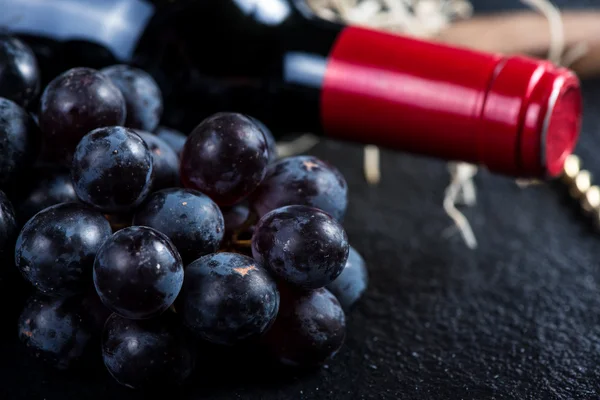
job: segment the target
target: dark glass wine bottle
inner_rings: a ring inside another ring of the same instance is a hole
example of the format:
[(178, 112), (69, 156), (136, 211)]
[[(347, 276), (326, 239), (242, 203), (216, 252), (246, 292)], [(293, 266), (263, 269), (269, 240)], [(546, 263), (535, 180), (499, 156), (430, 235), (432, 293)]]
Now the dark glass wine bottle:
[(573, 73), (544, 61), (476, 52), (357, 27), (347, 26), (319, 19), (302, 0), (58, 0), (43, 2), (36, 0), (5, 0), (3, 26), (28, 40), (42, 59), (48, 78), (62, 69), (83, 65), (99, 68), (116, 62), (128, 62), (148, 70), (158, 81), (165, 96), (166, 110), (164, 123), (188, 131), (204, 117), (216, 111), (235, 111), (250, 114), (264, 121), (276, 132), (315, 132), (339, 139), (373, 144), (426, 155), (481, 164), (496, 172), (513, 175), (541, 177), (557, 175), (576, 142), (580, 127), (581, 98), (578, 80)]

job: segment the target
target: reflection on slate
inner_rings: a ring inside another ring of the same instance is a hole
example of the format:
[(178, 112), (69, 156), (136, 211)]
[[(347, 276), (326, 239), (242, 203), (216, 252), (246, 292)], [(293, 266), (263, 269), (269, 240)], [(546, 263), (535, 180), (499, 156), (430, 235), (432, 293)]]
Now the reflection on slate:
[[(318, 372), (293, 373), (261, 363), (262, 355), (251, 349), (236, 349), (215, 357), (209, 349), (199, 348), (198, 370), (185, 387), (164, 399), (269, 399), (591, 399), (600, 397), (600, 236), (591, 229), (560, 189), (551, 185), (521, 189), (511, 180), (483, 172), (476, 178), (479, 205), (465, 211), (479, 240), (479, 249), (468, 251), (458, 234), (448, 236), (447, 228), (452, 225), (440, 206), (448, 177), (444, 162), (389, 152), (382, 153), (382, 183), (370, 188), (364, 181), (362, 169), (362, 147), (330, 142), (319, 144), (311, 153), (335, 164), (349, 180), (350, 200), (345, 225), (352, 243), (368, 262), (371, 280), (366, 296), (349, 315), (347, 344), (334, 360)], [(15, 315), (3, 317), (0, 350), (0, 399), (59, 399), (114, 400), (142, 398), (140, 394), (116, 386), (99, 362), (70, 376), (42, 368), (37, 361), (26, 356), (22, 347), (17, 344)], [(584, 82), (585, 108), (584, 129), (578, 151), (588, 169), (600, 176), (600, 82)], [(477, 10), (490, 10), (505, 5), (518, 5), (517, 0), (474, 1)], [(600, 6), (600, 2), (564, 0), (558, 4)], [(15, 308), (14, 301), (2, 306)]]

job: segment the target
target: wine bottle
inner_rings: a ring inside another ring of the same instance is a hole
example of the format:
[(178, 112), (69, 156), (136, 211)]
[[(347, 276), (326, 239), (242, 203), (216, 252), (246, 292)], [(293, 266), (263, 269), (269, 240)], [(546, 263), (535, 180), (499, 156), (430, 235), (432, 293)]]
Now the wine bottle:
[(264, 121), (277, 132), (306, 131), (321, 133), (336, 139), (375, 144), (403, 151), (481, 164), (493, 171), (509, 175), (540, 178), (557, 175), (576, 143), (580, 127), (582, 103), (579, 82), (573, 73), (548, 62), (524, 57), (482, 53), (358, 27), (344, 25), (319, 19), (302, 0), (55, 0), (51, 2), (35, 0), (4, 0), (2, 26), (40, 47), (48, 37), (58, 49), (49, 64), (66, 68), (69, 62), (100, 68), (105, 63), (129, 62), (148, 70), (159, 82), (166, 101), (165, 123), (187, 131), (210, 113), (227, 110), (247, 113)]

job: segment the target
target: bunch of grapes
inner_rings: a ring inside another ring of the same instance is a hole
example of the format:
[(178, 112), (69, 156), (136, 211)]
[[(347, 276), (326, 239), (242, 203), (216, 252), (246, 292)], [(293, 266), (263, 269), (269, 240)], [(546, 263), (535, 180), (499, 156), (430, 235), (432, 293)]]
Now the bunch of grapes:
[(120, 383), (133, 388), (182, 383), (192, 371), (197, 355), (195, 344), (207, 342), (219, 346), (257, 345), (262, 347), (285, 365), (304, 367), (322, 364), (341, 348), (345, 335), (345, 311), (349, 310), (366, 288), (367, 276), (364, 261), (350, 245), (341, 223), (347, 206), (347, 185), (342, 175), (332, 166), (312, 156), (296, 156), (278, 160), (273, 135), (259, 120), (237, 113), (218, 113), (201, 122), (187, 137), (177, 131), (159, 126), (163, 105), (160, 90), (150, 74), (130, 66), (118, 65), (101, 70), (74, 68), (55, 77), (42, 92), (34, 54), (19, 39), (0, 36), (0, 190), (0, 225), (0, 267), (14, 263), (24, 278), (36, 289), (17, 321), (20, 341), (37, 357), (63, 370), (81, 362), (95, 337), (100, 337), (103, 361), (111, 375)]

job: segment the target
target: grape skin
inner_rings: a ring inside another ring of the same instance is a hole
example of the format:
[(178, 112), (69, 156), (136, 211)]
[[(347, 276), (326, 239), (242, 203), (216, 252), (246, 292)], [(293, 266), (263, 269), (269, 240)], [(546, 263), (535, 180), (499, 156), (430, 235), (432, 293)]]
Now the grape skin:
[(165, 235), (149, 227), (132, 226), (118, 231), (108, 238), (98, 252), (93, 266), (93, 279), (97, 292), (105, 306), (114, 312), (126, 318), (135, 319), (146, 319), (159, 315), (168, 309), (174, 302), (181, 289), (184, 275), (182, 261), (173, 244)]
[(184, 134), (171, 128), (159, 126), (155, 132), (156, 136), (163, 140), (165, 142), (175, 151), (178, 157), (180, 157), (187, 138)]
[(260, 335), (270, 326), (277, 314), (279, 306), (279, 295), (275, 282), (268, 274), (261, 265), (251, 258), (240, 254), (222, 252), (202, 257), (186, 267), (184, 285), (176, 307), (187, 327), (195, 334), (204, 339), (217, 344), (232, 345)]
[(221, 209), (223, 216), (225, 224), (225, 230), (227, 233), (231, 233), (237, 230), (243, 226), (250, 216), (250, 212), (248, 204), (244, 203), (240, 203), (230, 207), (222, 207)]
[(51, 298), (38, 293), (30, 298), (21, 314), (18, 323), (19, 339), (26, 347), (30, 354), (56, 368), (63, 370), (72, 366), (81, 360), (92, 336), (89, 326), (84, 319), (82, 311), (76, 298)]
[(360, 298), (368, 287), (368, 273), (365, 261), (359, 253), (350, 245), (348, 259), (342, 273), (332, 282), (326, 288), (336, 296), (345, 311), (348, 312), (352, 307)]
[(246, 197), (257, 187), (264, 177), (268, 163), (269, 154), (265, 137), (259, 127), (248, 118), (240, 114), (230, 113), (218, 113), (206, 119), (194, 129), (188, 138), (184, 147), (181, 159), (181, 178), (185, 187), (198, 190), (208, 195), (220, 206), (228, 206), (233, 205), (241, 201)]
[(146, 72), (140, 69), (126, 65), (115, 65), (102, 69), (100, 72), (107, 76), (121, 91), (126, 102), (127, 114), (125, 125), (130, 128), (151, 132), (155, 130), (161, 118), (163, 109), (163, 103), (161, 91), (154, 79)]
[(297, 291), (281, 288), (281, 304), (279, 313), (272, 327), (261, 340), (278, 361), (285, 365), (295, 367), (312, 367), (320, 365), (335, 355), (343, 345), (346, 332), (345, 316), (341, 306), (335, 296), (325, 289), (319, 289), (311, 291)]
[(163, 189), (180, 186), (179, 169), (179, 159), (176, 153), (168, 144), (158, 137), (147, 132), (136, 130), (136, 133), (142, 138), (149, 148), (153, 158), (153, 178), (151, 192)]
[(54, 205), (67, 202), (74, 202), (78, 201), (72, 182), (69, 170), (64, 168), (45, 165), (36, 168), (31, 173), (34, 183), (29, 189), (25, 197), (20, 203), (17, 209), (17, 215), (21, 224), (25, 224), (30, 219), (41, 210)]
[(91, 131), (98, 128), (108, 126), (120, 126), (124, 124), (126, 116), (126, 104), (123, 96), (119, 89), (111, 82), (109, 78), (94, 69), (86, 68), (73, 68), (63, 73), (50, 82), (43, 92), (40, 102), (39, 123), (45, 140), (44, 157), (47, 161), (62, 163), (69, 166), (75, 149), (80, 140)]
[(17, 239), (15, 251), (15, 264), (26, 279), (40, 291), (51, 296), (66, 296), (84, 291), (87, 287), (91, 277), (92, 268), (97, 251), (103, 243), (112, 233), (109, 223), (100, 213), (80, 203), (62, 203), (48, 208), (35, 215), (22, 229)]
[(128, 128), (118, 127), (107, 127), (94, 130), (85, 136), (78, 145), (72, 163), (71, 173), (76, 194), (81, 201), (105, 213), (123, 213), (131, 210), (142, 202), (150, 192), (153, 178), (153, 158), (148, 146), (138, 134)]
[(194, 348), (180, 328), (172, 315), (166, 314), (152, 320), (129, 320), (114, 314), (106, 321), (102, 342), (102, 355), (105, 366), (116, 381), (125, 386), (135, 389), (144, 389), (161, 386), (180, 385), (191, 373), (194, 366)]
[(306, 289), (313, 289), (322, 287), (334, 281), (342, 271), (346, 263), (349, 250), (347, 235), (341, 225), (329, 215), (320, 210), (304, 206), (288, 206), (274, 210), (263, 217), (257, 224), (252, 240), (252, 256), (261, 263), (276, 276), (292, 285)]
[(249, 117), (261, 130), (265, 137), (269, 153), (269, 162), (272, 163), (278, 160), (278, 155), (275, 138), (270, 129), (261, 121), (253, 117)]
[(162, 190), (152, 194), (143, 205), (137, 211), (134, 217), (133, 224), (151, 227), (155, 229), (169, 237), (179, 252), (186, 265), (204, 255), (217, 251), (223, 238), (224, 232), (224, 224), (223, 217), (219, 208), (208, 196), (194, 190), (179, 188), (171, 188)]
[(304, 205), (321, 209), (331, 215), (339, 221), (342, 221), (347, 207), (347, 184), (344, 178), (337, 169), (313, 156), (295, 156), (282, 159), (269, 166), (265, 178), (257, 189), (252, 195), (252, 206), (260, 217), (277, 208), (289, 205)]

